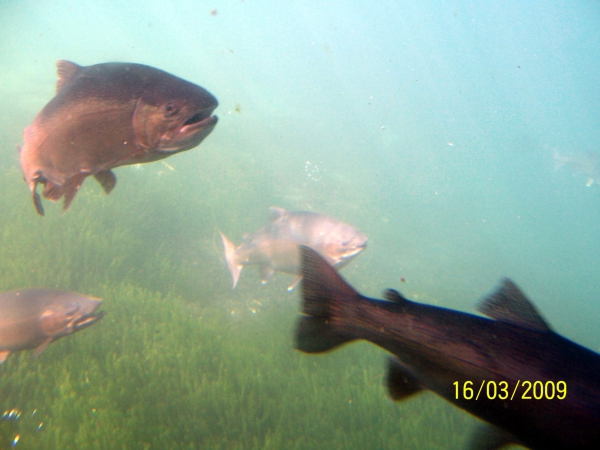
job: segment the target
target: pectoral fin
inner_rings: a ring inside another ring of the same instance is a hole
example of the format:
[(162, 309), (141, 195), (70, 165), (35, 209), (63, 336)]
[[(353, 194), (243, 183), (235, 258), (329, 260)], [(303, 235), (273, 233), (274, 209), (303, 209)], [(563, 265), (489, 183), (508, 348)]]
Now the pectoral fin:
[(267, 282), (273, 275), (275, 271), (272, 267), (265, 264), (261, 264), (260, 269), (261, 278), (261, 282), (264, 286)]
[[(44, 198), (46, 198), (52, 201), (58, 201), (64, 194), (62, 186), (56, 184), (49, 181), (47, 181), (44, 188), (43, 193)], [(33, 203), (36, 203), (35, 199)], [(37, 203), (36, 206), (37, 209)], [(39, 195), (38, 198), (39, 200)]]
[(68, 209), (75, 195), (78, 191), (82, 184), (84, 180), (88, 175), (87, 173), (82, 173), (74, 176), (69, 179), (63, 186), (64, 195), (63, 212)]
[(46, 348), (53, 340), (53, 338), (51, 337), (47, 339), (41, 344), (37, 347), (34, 353), (34, 357), (37, 357), (43, 353)]
[(32, 190), (32, 197), (33, 201), (36, 211), (40, 216), (44, 216), (44, 210), (42, 204), (40, 195), (37, 193), (36, 188), (37, 182), (34, 182), (34, 186)]
[(10, 353), (11, 352), (7, 350), (5, 351), (0, 352), (0, 364), (4, 362), (6, 360)]
[(293, 280), (291, 284), (287, 287), (288, 292), (294, 291), (293, 290), (302, 279), (302, 276), (300, 275), (295, 275)]

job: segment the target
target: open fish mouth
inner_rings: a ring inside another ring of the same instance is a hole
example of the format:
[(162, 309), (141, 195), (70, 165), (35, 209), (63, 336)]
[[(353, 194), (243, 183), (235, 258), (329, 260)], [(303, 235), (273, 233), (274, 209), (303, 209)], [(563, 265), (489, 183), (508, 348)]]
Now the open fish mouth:
[(158, 147), (157, 153), (171, 153), (183, 151), (193, 148), (200, 144), (205, 137), (209, 135), (218, 121), (218, 117), (211, 114), (214, 109), (210, 109), (197, 112), (189, 117), (181, 126), (174, 135), (165, 135)]
[(212, 109), (209, 111), (201, 111), (196, 113), (186, 120), (180, 128), (179, 133), (192, 133), (200, 129), (210, 127), (214, 127), (218, 120), (217, 116), (213, 115), (209, 115), (212, 113)]
[(366, 249), (367, 245), (366, 241), (364, 244), (357, 245), (357, 246), (350, 249), (348, 249), (339, 257), (343, 261), (354, 257)]
[(71, 323), (71, 327), (73, 332), (81, 330), (95, 323), (104, 317), (105, 313), (104, 311), (98, 311), (100, 312), (84, 315), (78, 318)]

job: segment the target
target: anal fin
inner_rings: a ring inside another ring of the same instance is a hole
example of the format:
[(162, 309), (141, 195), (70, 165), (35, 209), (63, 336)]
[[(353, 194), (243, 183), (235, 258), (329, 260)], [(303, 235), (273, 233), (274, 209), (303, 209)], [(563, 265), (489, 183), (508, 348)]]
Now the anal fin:
[(115, 186), (117, 181), (114, 173), (110, 170), (104, 170), (98, 172), (94, 174), (94, 177), (102, 187), (104, 191), (107, 195), (112, 191)]
[(420, 392), (423, 389), (418, 381), (410, 371), (397, 358), (389, 358), (388, 363), (388, 372), (386, 380), (386, 383), (390, 397), (395, 401), (400, 401)]

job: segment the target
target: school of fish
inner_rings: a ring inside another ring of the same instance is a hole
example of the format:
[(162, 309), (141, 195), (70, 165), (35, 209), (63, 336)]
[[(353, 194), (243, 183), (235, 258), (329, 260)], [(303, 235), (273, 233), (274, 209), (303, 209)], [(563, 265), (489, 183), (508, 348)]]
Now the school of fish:
[[(307, 353), (322, 353), (357, 339), (367, 340), (391, 352), (386, 383), (393, 400), (403, 400), (426, 389), (488, 423), (474, 434), (468, 448), (483, 450), (515, 444), (533, 448), (600, 449), (600, 355), (554, 332), (513, 281), (505, 279), (498, 290), (484, 300), (479, 309), (485, 317), (410, 301), (394, 290), (388, 290), (383, 301), (361, 295), (336, 272), (366, 249), (368, 238), (359, 229), (327, 215), (308, 211), (293, 211), (272, 207), (270, 223), (245, 237), (238, 247), (220, 232), (225, 262), (236, 288), (244, 265), (258, 265), (263, 284), (277, 271), (294, 275), (289, 292), (301, 281), (303, 316), (299, 319), (296, 334), (296, 348)], [(219, 102), (206, 89), (156, 68), (139, 64), (110, 62), (85, 67), (63, 60), (57, 62), (58, 76), (55, 95), (24, 131), (23, 144), (19, 149), (20, 165), (38, 215), (45, 213), (37, 186), (43, 185), (42, 197), (54, 201), (64, 198), (63, 211), (68, 209), (86, 177), (93, 176), (108, 195), (117, 184), (113, 169), (119, 166), (157, 161), (198, 146), (211, 133), (219, 120), (213, 113)], [(96, 324), (104, 316), (99, 299), (75, 293), (33, 288), (0, 293), (0, 364), (12, 353), (31, 349), (39, 356), (50, 343)], [(460, 396), (455, 388), (471, 381), (476, 386), (491, 382), (517, 386), (521, 380), (535, 380), (545, 383), (563, 381), (569, 387), (562, 402), (543, 400), (533, 402), (522, 399), (524, 386), (514, 391), (518, 398), (510, 401), (485, 398), (475, 401)], [(563, 155), (553, 153), (557, 168), (566, 166), (587, 177), (587, 186), (598, 183), (598, 153)]]

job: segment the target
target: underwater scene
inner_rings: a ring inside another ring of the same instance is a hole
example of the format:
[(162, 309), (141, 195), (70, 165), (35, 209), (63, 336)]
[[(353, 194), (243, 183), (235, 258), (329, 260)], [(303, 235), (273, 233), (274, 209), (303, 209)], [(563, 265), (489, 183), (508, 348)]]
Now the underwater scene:
[[(422, 304), (483, 316), (478, 306), (509, 277), (536, 307), (544, 326), (592, 351), (600, 352), (600, 4), (586, 1), (474, 2), (450, 1), (376, 1), (348, 2), (225, 0), (70, 1), (4, 0), (0, 5), (0, 387), (0, 449), (465, 449), (484, 421), (428, 390), (396, 402), (389, 387), (390, 354), (370, 335), (352, 335), (353, 344), (302, 348), (298, 320), (306, 310), (297, 243), (316, 249), (356, 291), (370, 298)], [(48, 292), (60, 292), (59, 299), (49, 305)], [(53, 331), (60, 314), (66, 324)], [(290, 239), (301, 228), (302, 238)]]

